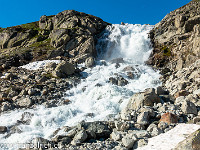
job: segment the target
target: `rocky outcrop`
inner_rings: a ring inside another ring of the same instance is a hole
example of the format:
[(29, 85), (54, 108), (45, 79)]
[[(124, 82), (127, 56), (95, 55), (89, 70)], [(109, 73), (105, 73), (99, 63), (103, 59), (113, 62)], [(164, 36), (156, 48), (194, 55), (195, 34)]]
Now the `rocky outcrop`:
[(170, 93), (174, 98), (175, 103), (180, 102), (184, 106), (185, 104), (186, 110), (190, 102), (194, 103), (195, 107), (199, 107), (199, 99), (198, 92), (200, 80), (199, 79), (199, 74), (200, 46), (200, 25), (200, 14), (198, 10), (200, 10), (200, 2), (193, 0), (186, 5), (166, 15), (162, 21), (155, 25), (154, 29), (150, 33), (150, 37), (152, 41), (154, 49), (147, 63), (155, 67), (160, 70), (162, 75), (161, 80), (163, 81), (163, 85)]
[(156, 24), (153, 30), (151, 31), (150, 36), (153, 42), (154, 50), (148, 62), (149, 64), (154, 65), (159, 68), (166, 67), (173, 71), (179, 70), (183, 68), (188, 67), (198, 59), (200, 58), (200, 52), (199, 54), (200, 48), (199, 46), (200, 44), (199, 40), (200, 36), (200, 26), (199, 28), (200, 20), (200, 3), (197, 1), (192, 1), (184, 6), (166, 15), (163, 20)]
[(67, 60), (73, 63), (81, 63), (85, 61), (89, 57), (96, 57), (95, 40), (96, 35), (100, 33), (108, 24), (101, 19), (97, 17), (83, 13), (72, 10), (67, 10), (52, 16), (42, 16), (38, 22), (29, 23), (13, 27), (3, 28), (0, 29), (0, 70), (9, 68), (12, 66), (17, 66), (25, 64), (33, 60), (41, 60), (45, 59), (54, 58), (57, 56), (62, 56)]

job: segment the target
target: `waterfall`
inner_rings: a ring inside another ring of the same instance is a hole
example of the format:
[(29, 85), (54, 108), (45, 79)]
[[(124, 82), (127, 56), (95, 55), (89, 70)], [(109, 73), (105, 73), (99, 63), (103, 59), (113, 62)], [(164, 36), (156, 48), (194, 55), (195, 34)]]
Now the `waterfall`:
[[(1, 143), (23, 143), (28, 142), (33, 138), (37, 137), (50, 138), (56, 129), (65, 126), (72, 126), (83, 120), (86, 121), (90, 121), (105, 120), (111, 113), (114, 117), (125, 106), (132, 95), (137, 92), (140, 92), (147, 88), (152, 88), (157, 86), (160, 84), (159, 79), (159, 73), (154, 71), (153, 69), (145, 65), (144, 62), (148, 59), (149, 55), (152, 50), (148, 33), (153, 27), (149, 25), (137, 25), (128, 24), (124, 25), (112, 25), (107, 27), (98, 40), (96, 48), (98, 52), (98, 56), (96, 61), (96, 65), (92, 68), (88, 68), (82, 72), (82, 76), (81, 83), (67, 91), (64, 98), (72, 102), (68, 105), (49, 108), (44, 108), (43, 106), (39, 106), (35, 109), (17, 110), (6, 113), (0, 116), (1, 121), (0, 125), (5, 126), (10, 126), (17, 122), (20, 119), (23, 112), (30, 112), (34, 115), (29, 125), (20, 125), (19, 127), (22, 133), (16, 133), (5, 139), (4, 135), (0, 135), (0, 139)], [(126, 84), (121, 86), (111, 83), (110, 78), (118, 80), (120, 78), (126, 81)], [(80, 64), (79, 67), (84, 67), (85, 64)]]

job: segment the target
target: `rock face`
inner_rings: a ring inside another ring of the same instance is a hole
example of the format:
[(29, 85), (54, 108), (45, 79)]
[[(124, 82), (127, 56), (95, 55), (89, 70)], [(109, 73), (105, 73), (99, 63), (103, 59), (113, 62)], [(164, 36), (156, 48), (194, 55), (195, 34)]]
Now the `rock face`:
[(89, 57), (96, 57), (95, 40), (95, 36), (101, 32), (108, 24), (101, 19), (97, 17), (83, 13), (72, 10), (67, 10), (52, 16), (42, 16), (38, 22), (35, 22), (7, 28), (0, 28), (0, 65), (2, 69), (6, 69), (12, 66), (17, 66), (22, 65), (31, 61), (32, 60), (37, 60), (53, 58), (57, 56), (63, 56), (67, 60), (74, 63), (81, 63), (85, 61)]
[(179, 70), (190, 65), (200, 58), (200, 52), (199, 54), (200, 48), (200, 25), (199, 27), (200, 21), (200, 3), (197, 1), (192, 1), (184, 6), (166, 15), (162, 21), (155, 25), (155, 28), (151, 31), (150, 36), (154, 45), (154, 50), (148, 63), (149, 63), (158, 67), (166, 67), (172, 70)]

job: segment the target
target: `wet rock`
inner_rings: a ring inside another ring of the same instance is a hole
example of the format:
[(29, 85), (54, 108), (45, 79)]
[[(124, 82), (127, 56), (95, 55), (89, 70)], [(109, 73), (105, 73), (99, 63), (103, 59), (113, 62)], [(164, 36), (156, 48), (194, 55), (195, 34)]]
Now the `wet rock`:
[(12, 73), (6, 73), (5, 75), (5, 79), (11, 80), (14, 76)]
[(135, 75), (131, 72), (127, 72), (127, 77), (130, 79), (134, 79)]
[(22, 115), (21, 119), (17, 121), (19, 122), (17, 123), (20, 123), (28, 125), (30, 124), (31, 120), (34, 115), (35, 114), (33, 114), (29, 112), (24, 112)]
[(181, 108), (184, 114), (192, 114), (197, 115), (197, 109), (194, 103), (193, 103), (189, 101), (184, 101), (182, 104)]
[(166, 113), (161, 116), (160, 122), (164, 122), (168, 124), (169, 125), (173, 123), (178, 123), (178, 117), (175, 115), (169, 112)]
[(7, 132), (7, 127), (5, 126), (0, 126), (0, 134), (5, 134), (3, 133)]
[(124, 58), (116, 58), (110, 61), (112, 63), (122, 63), (126, 62), (122, 59)]
[(57, 64), (54, 62), (49, 62), (51, 63), (47, 63), (44, 67), (45, 72), (50, 72), (54, 70), (56, 68)]
[(124, 86), (128, 84), (128, 81), (122, 77), (116, 77), (118, 78), (110, 77), (109, 80), (110, 83), (116, 85), (120, 86)]
[(118, 82), (117, 86), (118, 85), (119, 86), (124, 86), (128, 84), (128, 81), (122, 77), (119, 77)]
[(18, 126), (14, 126), (10, 128), (10, 134), (18, 133), (22, 133), (22, 131)]
[(112, 77), (110, 77), (109, 80), (110, 83), (116, 85), (118, 85), (118, 80), (116, 78)]
[(4, 111), (6, 111), (12, 109), (12, 105), (8, 102), (3, 102), (1, 108), (2, 113)]
[(88, 68), (90, 68), (94, 66), (95, 64), (95, 59), (92, 57), (90, 57), (86, 59), (85, 62), (85, 66)]
[(129, 66), (126, 67), (122, 70), (125, 72), (131, 72), (136, 70), (132, 67), (130, 66)]

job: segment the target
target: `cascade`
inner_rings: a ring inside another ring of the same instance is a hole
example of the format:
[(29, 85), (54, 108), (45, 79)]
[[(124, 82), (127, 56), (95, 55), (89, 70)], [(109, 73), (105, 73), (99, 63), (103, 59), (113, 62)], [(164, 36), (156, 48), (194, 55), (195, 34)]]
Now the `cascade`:
[[(143, 91), (147, 88), (152, 88), (157, 86), (160, 84), (159, 77), (159, 73), (154, 71), (151, 67), (145, 65), (145, 62), (148, 58), (152, 50), (150, 40), (148, 37), (148, 33), (154, 27), (149, 25), (137, 25), (128, 24), (124, 25), (112, 25), (107, 27), (98, 40), (96, 48), (98, 52), (98, 56), (96, 61), (96, 65), (92, 68), (88, 68), (82, 72), (82, 76), (81, 83), (67, 91), (65, 95), (65, 99), (68, 99), (72, 102), (68, 105), (49, 108), (44, 108), (43, 106), (39, 106), (35, 109), (17, 110), (0, 115), (1, 125), (4, 126), (10, 126), (16, 123), (21, 117), (22, 113), (27, 112), (34, 114), (34, 115), (29, 125), (20, 125), (19, 127), (22, 133), (16, 133), (5, 139), (4, 135), (0, 135), (0, 139), (1, 143), (23, 143), (30, 142), (31, 139), (37, 137), (50, 138), (56, 129), (65, 126), (72, 126), (81, 121), (91, 121), (104, 120), (109, 118), (109, 115), (115, 116), (127, 103), (130, 98), (134, 93)], [(122, 83), (120, 86), (112, 83), (111, 79), (123, 79)], [(86, 64), (80, 64), (79, 67), (84, 67)]]

